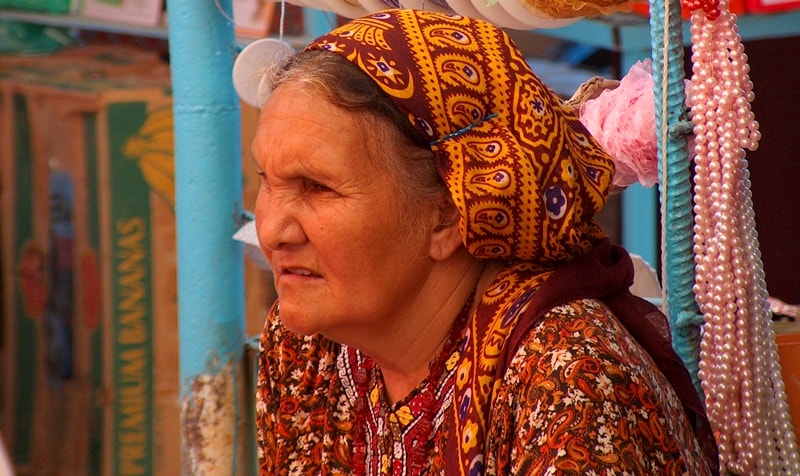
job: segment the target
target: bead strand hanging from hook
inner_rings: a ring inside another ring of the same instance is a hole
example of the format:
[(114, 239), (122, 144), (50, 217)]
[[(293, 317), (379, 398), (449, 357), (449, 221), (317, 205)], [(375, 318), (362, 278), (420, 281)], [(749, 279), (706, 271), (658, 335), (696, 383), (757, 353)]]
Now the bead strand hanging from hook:
[(773, 474), (800, 474), (797, 444), (788, 409), (768, 303), (768, 296), (756, 231), (746, 154), (746, 150), (756, 150), (761, 135), (750, 106), (754, 98), (747, 60), (736, 25), (736, 15), (729, 11), (728, 0), (684, 0), (684, 6), (692, 10), (691, 29), (693, 76), (687, 95), (694, 127), (694, 153), (695, 167), (694, 206), (695, 296), (704, 320), (700, 350), (699, 372), (709, 417), (718, 443), (721, 470), (740, 475)]

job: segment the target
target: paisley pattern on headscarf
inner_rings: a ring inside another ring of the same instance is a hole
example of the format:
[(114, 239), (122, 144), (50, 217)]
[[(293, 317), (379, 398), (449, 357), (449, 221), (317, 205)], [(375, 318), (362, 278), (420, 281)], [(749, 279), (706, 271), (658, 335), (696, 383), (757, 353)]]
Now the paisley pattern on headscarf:
[(556, 265), (586, 251), (604, 235), (591, 217), (604, 205), (614, 171), (613, 160), (590, 135), (568, 106), (535, 75), (518, 49), (504, 32), (488, 23), (460, 16), (413, 10), (385, 10), (351, 22), (314, 41), (305, 49), (323, 49), (342, 55), (370, 76), (394, 101), (424, 137), (428, 137), (442, 175), (461, 214), (460, 229), (466, 248), (477, 258), (509, 258), (535, 262), (543, 266)]
[(473, 256), (483, 259), (502, 258), (517, 263), (505, 269), (481, 298), (475, 315), (470, 321), (459, 364), (453, 398), (453, 446), (448, 448), (448, 474), (480, 474), (491, 402), (500, 380), (496, 377), (499, 356), (506, 351), (507, 340), (535, 291), (558, 265), (583, 255), (606, 236), (592, 218), (605, 202), (614, 172), (613, 162), (559, 97), (538, 79), (508, 36), (501, 30), (488, 23), (455, 15), (403, 9), (382, 11), (351, 22), (312, 42), (306, 50), (326, 50), (342, 56), (365, 72), (384, 90), (430, 143), (439, 170), (460, 213), (460, 230), (465, 246)]

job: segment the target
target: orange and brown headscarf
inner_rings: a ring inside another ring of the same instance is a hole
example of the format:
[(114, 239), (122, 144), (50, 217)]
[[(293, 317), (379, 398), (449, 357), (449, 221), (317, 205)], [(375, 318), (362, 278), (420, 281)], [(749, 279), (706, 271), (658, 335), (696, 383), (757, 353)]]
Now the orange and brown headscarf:
[(306, 50), (326, 50), (343, 56), (370, 76), (393, 100), (424, 137), (429, 138), (438, 166), (461, 216), (460, 228), (465, 245), (475, 257), (517, 259), (552, 266), (581, 254), (604, 235), (591, 218), (604, 205), (614, 171), (613, 160), (590, 135), (570, 108), (535, 75), (518, 49), (503, 31), (488, 23), (461, 16), (414, 10), (385, 10), (353, 21), (313, 41)]
[(502, 258), (514, 264), (502, 272), (481, 298), (467, 331), (467, 339), (459, 359), (453, 401), (454, 424), (451, 430), (458, 443), (448, 448), (448, 468), (458, 469), (451, 474), (470, 474), (482, 460), (492, 397), (501, 380), (503, 355), (520, 315), (524, 314), (532, 291), (546, 281), (556, 267), (585, 254), (606, 237), (592, 217), (604, 205), (614, 173), (613, 159), (594, 140), (568, 106), (535, 75), (516, 46), (503, 31), (488, 23), (456, 15), (401, 9), (380, 11), (350, 22), (313, 41), (306, 50), (326, 50), (342, 56), (373, 78), (430, 143), (440, 172), (459, 211), (462, 240), (472, 256), (483, 259)]

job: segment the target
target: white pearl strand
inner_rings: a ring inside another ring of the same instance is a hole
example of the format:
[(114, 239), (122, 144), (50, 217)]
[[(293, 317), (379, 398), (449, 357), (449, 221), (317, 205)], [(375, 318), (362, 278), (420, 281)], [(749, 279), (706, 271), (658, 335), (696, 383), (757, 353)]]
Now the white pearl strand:
[(800, 475), (800, 458), (786, 399), (769, 309), (768, 298), (755, 225), (745, 150), (756, 150), (760, 136), (750, 105), (754, 97), (747, 59), (736, 26), (736, 16), (729, 11), (728, 0), (721, 0), (719, 18), (710, 21), (701, 10), (694, 10), (691, 19), (693, 78), (687, 94), (694, 126), (695, 180), (695, 205), (694, 246), (696, 269), (695, 296), (704, 320), (700, 350), (699, 375), (705, 396), (708, 415), (718, 443), (721, 469), (740, 475), (773, 474)]

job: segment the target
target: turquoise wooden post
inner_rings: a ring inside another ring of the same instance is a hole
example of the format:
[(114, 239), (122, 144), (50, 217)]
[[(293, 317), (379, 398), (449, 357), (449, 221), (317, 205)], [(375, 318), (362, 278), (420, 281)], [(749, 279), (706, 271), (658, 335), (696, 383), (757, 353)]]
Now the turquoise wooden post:
[(305, 35), (310, 39), (319, 37), (333, 29), (336, 25), (336, 16), (334, 13), (311, 8), (305, 8), (303, 12), (304, 26)]
[(645, 187), (638, 183), (634, 183), (623, 192), (621, 198), (621, 207), (622, 221), (620, 226), (621, 238), (621, 244), (630, 252), (638, 255), (649, 264), (655, 267), (659, 260), (658, 239), (657, 206), (656, 189)]
[(700, 327), (703, 321), (694, 297), (693, 289), (694, 281), (693, 228), (691, 185), (690, 176), (691, 168), (687, 148), (687, 133), (692, 130), (685, 113), (684, 62), (680, 0), (651, 0), (650, 7), (651, 44), (655, 85), (655, 98), (656, 120), (660, 166), (659, 171), (662, 218), (662, 286), (665, 291), (664, 305), (672, 327), (673, 345), (692, 375), (697, 390), (702, 396), (702, 390), (697, 376), (698, 370)]
[(246, 467), (246, 453), (242, 392), (244, 378), (241, 369), (245, 344), (242, 247), (232, 239), (242, 212), (240, 125), (239, 101), (232, 86), (231, 70), (237, 52), (233, 25), (228, 19), (232, 16), (231, 0), (202, 1), (169, 1), (169, 39), (174, 100), (179, 325), (180, 347), (182, 475), (243, 475)]

